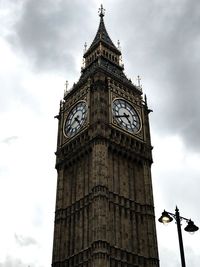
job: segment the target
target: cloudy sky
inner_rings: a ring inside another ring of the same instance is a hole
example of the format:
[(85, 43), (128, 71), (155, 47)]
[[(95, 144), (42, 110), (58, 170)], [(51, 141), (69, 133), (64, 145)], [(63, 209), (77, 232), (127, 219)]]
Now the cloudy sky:
[[(200, 51), (200, 0), (194, 0), (95, 0), (0, 0), (0, 88), (1, 92), (0, 103), (0, 119), (1, 123), (0, 140), (0, 209), (1, 213), (0, 232), (0, 267), (47, 267), (51, 265), (53, 230), (56, 184), (55, 156), (57, 129), (57, 122), (54, 116), (58, 113), (59, 103), (63, 96), (65, 81), (69, 80), (69, 87), (79, 79), (84, 43), (90, 45), (96, 33), (99, 24), (98, 9), (102, 2), (106, 10), (105, 23), (109, 34), (114, 43), (119, 39), (121, 43), (126, 75), (135, 82), (138, 74), (142, 77), (143, 92), (147, 94), (149, 106), (154, 112), (150, 114), (154, 162), (152, 169), (156, 215), (157, 220), (164, 209), (173, 212), (177, 204), (183, 217), (191, 218), (200, 227), (200, 216), (198, 204), (200, 203), (200, 106), (199, 102), (200, 96)], [(157, 222), (157, 230), (161, 267), (180, 267), (180, 260), (176, 224), (172, 222), (167, 228)], [(200, 231), (192, 236), (183, 230), (186, 264), (191, 267), (199, 267), (200, 255), (199, 245)], [(186, 226), (182, 221), (182, 229)]]

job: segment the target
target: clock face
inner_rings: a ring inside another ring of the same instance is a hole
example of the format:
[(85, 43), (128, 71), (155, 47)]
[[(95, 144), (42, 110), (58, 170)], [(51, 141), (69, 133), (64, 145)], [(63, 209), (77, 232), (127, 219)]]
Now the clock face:
[(117, 99), (113, 101), (112, 110), (114, 119), (120, 127), (127, 131), (131, 133), (137, 133), (140, 129), (141, 125), (140, 123), (140, 119), (136, 111), (128, 102), (123, 99)]
[(65, 122), (64, 129), (65, 135), (69, 136), (67, 137), (71, 137), (73, 136), (80, 130), (84, 123), (86, 119), (87, 115), (87, 106), (85, 102), (83, 100), (73, 107), (73, 108), (70, 112)]

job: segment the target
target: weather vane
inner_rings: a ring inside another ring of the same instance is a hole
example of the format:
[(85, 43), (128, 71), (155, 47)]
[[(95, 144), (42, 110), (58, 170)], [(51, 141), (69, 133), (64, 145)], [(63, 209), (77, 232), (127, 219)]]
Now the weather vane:
[(102, 3), (101, 6), (99, 9), (99, 15), (101, 18), (104, 17), (105, 13), (105, 8), (104, 10)]

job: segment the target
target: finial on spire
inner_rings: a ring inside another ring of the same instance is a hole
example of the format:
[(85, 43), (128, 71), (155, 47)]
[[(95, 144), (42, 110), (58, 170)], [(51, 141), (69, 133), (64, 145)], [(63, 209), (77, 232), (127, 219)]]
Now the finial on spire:
[(67, 95), (68, 91), (67, 92), (68, 86), (69, 84), (67, 80), (66, 79), (64, 92), (64, 97)]
[(85, 41), (84, 48), (84, 54), (87, 50), (87, 43)]
[(121, 50), (120, 41), (118, 39), (117, 46), (118, 50), (122, 51)]
[(85, 67), (85, 58), (83, 56), (82, 62), (81, 71), (83, 71)]
[(68, 88), (68, 84), (69, 85), (68, 81), (66, 79), (65, 86), (65, 90), (69, 89)]
[(102, 3), (101, 6), (99, 9), (99, 15), (102, 19), (104, 17), (105, 13), (105, 8), (104, 10)]
[(141, 79), (139, 75), (137, 77), (138, 87), (141, 87)]

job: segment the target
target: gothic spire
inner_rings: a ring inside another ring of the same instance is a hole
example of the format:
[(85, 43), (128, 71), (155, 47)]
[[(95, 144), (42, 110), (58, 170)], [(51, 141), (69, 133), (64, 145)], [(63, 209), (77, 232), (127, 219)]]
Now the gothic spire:
[(122, 54), (121, 53), (114, 44), (108, 34), (105, 26), (103, 17), (105, 16), (105, 8), (104, 10), (103, 5), (101, 5), (100, 9), (99, 7), (99, 12), (100, 20), (99, 27), (97, 31), (96, 35), (86, 54), (88, 54), (97, 44), (101, 42), (108, 46), (113, 50), (114, 49), (118, 54)]

